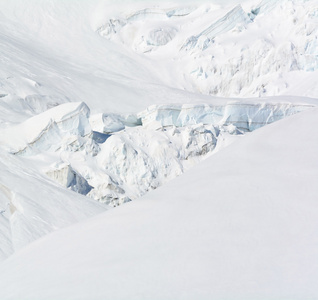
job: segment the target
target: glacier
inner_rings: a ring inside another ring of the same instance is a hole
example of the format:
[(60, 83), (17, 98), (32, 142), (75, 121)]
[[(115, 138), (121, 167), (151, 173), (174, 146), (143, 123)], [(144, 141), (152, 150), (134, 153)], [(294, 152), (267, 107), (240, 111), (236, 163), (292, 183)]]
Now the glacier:
[(71, 103), (63, 104), (31, 118), (20, 124), (7, 127), (2, 133), (2, 141), (14, 134), (15, 139), (11, 138), (9, 151), (15, 155), (34, 157), (38, 155), (47, 155), (47, 164), (41, 167), (49, 178), (67, 188), (113, 207), (138, 198), (180, 175), (199, 162), (242, 135), (289, 116), (312, 108), (314, 103), (307, 98), (308, 104), (287, 103), (281, 102), (275, 103), (275, 99), (270, 98), (258, 103), (254, 100), (237, 101), (229, 100), (225, 104), (220, 101), (218, 105), (213, 104), (154, 105), (138, 113), (128, 115), (104, 114), (90, 115), (90, 110), (85, 103)]
[[(241, 7), (241, 5), (238, 5), (229, 12), (223, 17), (203, 31), (197, 35), (189, 38), (181, 48), (181, 50), (189, 51), (195, 47), (198, 46), (200, 50), (205, 50), (213, 40), (217, 36), (229, 31), (237, 27), (243, 27), (247, 25), (251, 20)], [(203, 47), (198, 45), (199, 40), (204, 40), (200, 43), (203, 43)]]
[(218, 299), (222, 298), (237, 299), (315, 299), (317, 295), (317, 206), (318, 187), (316, 183), (318, 166), (317, 144), (318, 136), (316, 128), (318, 112), (316, 107), (255, 131), (209, 158), (189, 172), (142, 198), (106, 212), (88, 220), (54, 232), (22, 249), (0, 265), (0, 285), (3, 299), (26, 297), (32, 299), (56, 299), (66, 297), (70, 299), (124, 299), (133, 297), (140, 299)]
[(36, 153), (37, 149), (42, 150), (49, 150), (54, 151), (58, 149), (62, 146), (63, 140), (68, 140), (68, 144), (75, 143), (76, 138), (85, 136), (91, 133), (88, 117), (90, 112), (86, 104), (82, 103), (68, 103), (57, 107), (56, 107), (35, 116), (18, 125), (6, 128), (0, 133), (0, 139), (4, 142), (4, 139), (13, 154), (21, 154)]
[[(193, 92), (226, 97), (252, 97), (273, 96), (279, 94), (288, 95), (292, 89), (292, 85), (289, 81), (289, 72), (316, 72), (318, 61), (316, 46), (318, 36), (317, 27), (316, 6), (314, 1), (295, 1), (291, 0), (277, 1), (265, 0), (257, 4), (249, 5), (237, 5), (228, 11), (224, 10), (223, 17), (214, 7), (198, 6), (192, 9), (176, 18), (169, 18), (169, 8), (153, 11), (149, 8), (132, 13), (132, 18), (119, 15), (117, 19), (109, 21), (120, 25), (114, 30), (105, 30), (111, 25), (104, 25), (97, 30), (100, 35), (115, 43), (119, 43), (137, 52), (145, 55), (154, 62), (155, 67), (169, 69), (171, 74), (166, 77), (177, 86)], [(304, 88), (298, 96), (315, 96), (315, 90), (308, 90)], [(204, 30), (195, 33), (193, 24), (200, 28), (206, 26)], [(271, 32), (270, 19), (278, 26)], [(163, 66), (156, 66), (158, 58)], [(155, 20), (160, 16), (160, 22)], [(285, 22), (279, 22), (283, 17)], [(188, 6), (183, 6), (186, 11)]]
[(143, 126), (150, 127), (154, 129), (167, 126), (175, 126), (179, 127), (198, 124), (211, 124), (221, 126), (233, 125), (244, 132), (252, 131), (256, 129), (291, 115), (308, 109), (312, 105), (297, 105), (289, 103), (281, 103), (277, 104), (265, 103), (258, 103), (255, 101), (248, 103), (237, 102), (233, 101), (233, 103), (228, 103), (225, 105), (188, 105), (172, 105), (152, 106), (139, 114)]
[(318, 8), (316, 0), (231, 0), (193, 1), (109, 0), (62, 1), (13, 0), (0, 2), (0, 277), (1, 299), (61, 299), (123, 299), (197, 299), (314, 299), (317, 295), (317, 258), (315, 229), (317, 224), (317, 150), (318, 46)]

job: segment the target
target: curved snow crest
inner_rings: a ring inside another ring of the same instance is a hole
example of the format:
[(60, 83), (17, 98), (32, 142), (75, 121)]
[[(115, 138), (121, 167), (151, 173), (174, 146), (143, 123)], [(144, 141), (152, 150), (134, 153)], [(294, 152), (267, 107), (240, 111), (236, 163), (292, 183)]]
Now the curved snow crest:
[(29, 119), (21, 124), (7, 128), (2, 132), (0, 138), (11, 148), (10, 151), (15, 154), (22, 154), (35, 153), (41, 151), (55, 151), (62, 146), (63, 140), (68, 139), (68, 143), (74, 142), (77, 138), (85, 136), (91, 133), (91, 130), (88, 119), (90, 114), (90, 110), (86, 104), (82, 102), (76, 103), (68, 103), (57, 106)]
[(143, 126), (155, 129), (168, 126), (175, 126), (180, 127), (198, 124), (213, 124), (217, 126), (223, 126), (234, 125), (239, 129), (245, 131), (252, 131), (263, 126), (274, 122), (283, 118), (305, 110), (311, 107), (310, 105), (300, 105), (288, 103), (279, 103), (275, 104), (265, 103), (248, 103), (237, 102), (224, 105), (213, 105), (209, 104), (195, 105), (188, 104), (186, 105), (155, 105), (138, 114), (142, 122)]

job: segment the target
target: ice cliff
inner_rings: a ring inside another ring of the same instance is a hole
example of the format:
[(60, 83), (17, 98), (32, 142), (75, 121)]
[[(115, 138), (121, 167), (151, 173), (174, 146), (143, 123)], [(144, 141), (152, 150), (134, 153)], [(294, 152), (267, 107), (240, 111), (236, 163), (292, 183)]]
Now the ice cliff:
[(21, 124), (6, 128), (2, 133), (2, 140), (13, 134), (15, 138), (10, 140), (10, 153), (27, 156), (45, 155), (47, 163), (42, 168), (47, 176), (64, 187), (88, 196), (100, 202), (115, 206), (139, 197), (181, 174), (195, 164), (203, 159), (215, 149), (221, 147), (236, 136), (256, 129), (291, 115), (308, 109), (310, 105), (291, 103), (249, 102), (241, 103), (231, 100), (224, 104), (176, 104), (151, 106), (135, 115), (124, 116), (104, 113), (90, 116), (89, 109), (85, 103), (63, 104), (29, 119)]
[(20, 124), (3, 129), (0, 134), (0, 140), (4, 140), (11, 153), (18, 154), (33, 154), (42, 151), (56, 151), (64, 145), (74, 145), (77, 141), (79, 144), (81, 138), (91, 133), (91, 129), (89, 123), (89, 117), (90, 111), (86, 104), (82, 103), (68, 103), (48, 110), (31, 118)]
[(306, 105), (300, 105), (288, 103), (271, 104), (269, 103), (251, 103), (234, 102), (224, 105), (166, 105), (152, 106), (138, 114), (144, 126), (155, 129), (168, 126), (176, 126), (178, 127), (189, 126), (202, 123), (203, 124), (213, 124), (222, 127), (222, 126), (233, 125), (244, 132), (251, 131), (276, 121), (293, 114), (303, 111), (308, 108)]

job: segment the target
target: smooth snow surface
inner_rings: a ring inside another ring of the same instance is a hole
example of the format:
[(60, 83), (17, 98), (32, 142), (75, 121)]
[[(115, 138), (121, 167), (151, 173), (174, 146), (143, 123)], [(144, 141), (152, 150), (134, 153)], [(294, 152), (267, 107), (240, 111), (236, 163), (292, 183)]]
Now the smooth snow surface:
[(317, 183), (318, 25), (317, 0), (213, 0), (209, 1), (93, 0), (0, 0), (0, 299), (216, 299), (268, 300), (318, 299)]
[[(0, 161), (0, 205), (1, 209), (0, 220), (1, 243), (0, 250), (0, 261), (27, 244), (52, 231), (66, 226), (106, 210), (107, 208), (86, 198), (63, 189), (56, 185), (52, 185), (44, 176), (34, 171), (33, 165), (7, 153), (6, 155), (2, 150)], [(40, 161), (34, 163), (39, 165)]]
[(318, 187), (316, 182), (318, 177), (317, 129), (318, 111), (315, 109), (276, 123), (254, 132), (211, 157), (188, 173), (145, 197), (69, 228), (54, 233), (30, 245), (4, 262), (0, 268), (0, 286), (3, 299), (117, 299), (315, 299), (317, 295), (318, 262), (317, 233), (318, 220), (317, 201)]

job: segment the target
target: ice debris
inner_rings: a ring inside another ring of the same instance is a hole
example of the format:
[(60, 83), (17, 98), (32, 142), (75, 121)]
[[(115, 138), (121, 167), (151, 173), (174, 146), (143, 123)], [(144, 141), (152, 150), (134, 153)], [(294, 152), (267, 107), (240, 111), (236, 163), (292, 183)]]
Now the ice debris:
[(65, 163), (60, 163), (62, 164), (54, 164), (54, 166), (52, 166), (51, 170), (47, 171), (46, 173), (50, 178), (59, 183), (59, 184), (76, 192), (83, 195), (87, 195), (91, 190), (92, 188), (84, 178), (73, 169), (70, 165)]
[(56, 157), (56, 163), (46, 169), (46, 175), (63, 186), (81, 194), (86, 195), (100, 202), (115, 206), (135, 199), (143, 195), (148, 191), (156, 188), (179, 175), (203, 159), (217, 147), (219, 141), (254, 130), (290, 115), (306, 110), (310, 106), (287, 103), (251, 102), (239, 103), (233, 100), (223, 104), (186, 104), (154, 105), (135, 115), (123, 116), (107, 113), (95, 115), (89, 121), (89, 108), (83, 103), (65, 104), (49, 110), (14, 127), (14, 131), (9, 128), (7, 133), (20, 131), (19, 136), (12, 140), (12, 149), (21, 149), (14, 154), (34, 155), (40, 153), (50, 153), (50, 157)]

